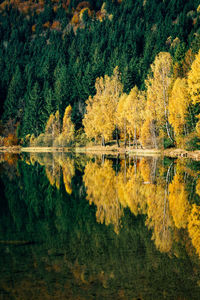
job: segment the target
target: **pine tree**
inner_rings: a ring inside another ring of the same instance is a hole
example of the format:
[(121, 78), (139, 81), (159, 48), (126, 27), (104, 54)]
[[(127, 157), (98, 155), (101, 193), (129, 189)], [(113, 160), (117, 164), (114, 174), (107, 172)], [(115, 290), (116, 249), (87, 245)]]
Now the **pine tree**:
[(22, 77), (19, 66), (17, 66), (14, 74), (9, 85), (8, 90), (7, 96), (4, 105), (4, 119), (5, 121), (9, 119), (9, 118), (13, 119), (17, 122), (19, 119), (21, 115), (21, 111), (23, 111), (24, 107), (23, 108), (23, 103), (20, 103), (20, 98), (22, 98), (23, 94), (23, 90), (24, 86)]

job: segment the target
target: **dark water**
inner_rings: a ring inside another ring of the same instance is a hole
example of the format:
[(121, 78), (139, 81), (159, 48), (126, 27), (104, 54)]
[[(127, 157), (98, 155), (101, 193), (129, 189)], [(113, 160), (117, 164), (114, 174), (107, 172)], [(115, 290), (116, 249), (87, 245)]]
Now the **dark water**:
[(15, 299), (19, 300), (46, 299), (160, 299), (200, 299), (200, 163), (186, 160), (175, 160), (146, 157), (141, 159), (137, 157), (122, 159), (111, 157), (98, 157), (76, 156), (64, 154), (32, 154), (18, 157), (9, 155), (1, 156), (0, 176), (0, 299)]

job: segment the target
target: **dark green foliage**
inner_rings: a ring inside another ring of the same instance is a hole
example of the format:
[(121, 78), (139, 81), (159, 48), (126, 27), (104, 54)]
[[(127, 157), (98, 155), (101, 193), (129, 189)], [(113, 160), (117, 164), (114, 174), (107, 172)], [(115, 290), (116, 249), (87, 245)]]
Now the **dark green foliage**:
[(44, 127), (46, 119), (44, 115), (45, 111), (44, 106), (44, 101), (42, 101), (40, 88), (38, 82), (36, 82), (33, 87), (29, 94), (27, 93), (25, 99), (25, 107), (23, 123), (23, 131), (25, 135), (31, 133), (35, 134), (35, 136), (38, 136), (40, 132), (44, 130)]
[(174, 147), (174, 143), (168, 138), (164, 138), (164, 149), (165, 149), (169, 148)]
[[(72, 8), (76, 8), (81, 1), (75, 0), (70, 2), (69, 10), (66, 12), (61, 5), (55, 13), (51, 0), (47, 1), (43, 12), (27, 17), (15, 9), (6, 10), (0, 16), (0, 71), (1, 75), (0, 82), (0, 92), (1, 111), (4, 107), (2, 118), (6, 122), (10, 117), (20, 122), (20, 135), (23, 136), (29, 133), (39, 134), (44, 128), (48, 113), (59, 109), (61, 118), (66, 106), (70, 104), (73, 108), (73, 120), (77, 128), (81, 128), (85, 105), (88, 96), (95, 94), (95, 79), (106, 74), (111, 75), (114, 69), (118, 64), (122, 77), (122, 82), (124, 86), (124, 92), (129, 92), (134, 85), (144, 89), (144, 81), (148, 73), (150, 65), (160, 51), (171, 51), (175, 61), (181, 61), (190, 46), (195, 53), (199, 50), (200, 43), (198, 35), (193, 35), (199, 31), (200, 23), (196, 11), (199, 1), (188, 0), (186, 4), (182, 0), (178, 1), (138, 0), (134, 1), (128, 0), (118, 3), (118, 1), (105, 1), (107, 13), (113, 16), (111, 20), (107, 17), (101, 22), (84, 14), (82, 26), (74, 32), (69, 22), (72, 17)], [(46, 28), (42, 25), (48, 21), (51, 25), (55, 20), (60, 22), (61, 30)], [(90, 0), (90, 8), (96, 12), (101, 8), (103, 0), (96, 1)], [(171, 35), (171, 41), (178, 37), (181, 43), (173, 49), (166, 42)], [(30, 98), (37, 83), (38, 87), (38, 99), (34, 103)], [(36, 25), (36, 31), (32, 32), (32, 25)]]
[(188, 111), (188, 113), (186, 117), (187, 123), (187, 127), (189, 131), (190, 132), (194, 131), (197, 123), (198, 122), (198, 118), (196, 116), (200, 114), (200, 107), (198, 103), (194, 105), (192, 104), (190, 104)]
[(193, 136), (186, 144), (186, 150), (191, 151), (196, 150), (200, 150), (200, 140), (197, 136)]
[(6, 99), (4, 103), (4, 119), (6, 120), (10, 119), (14, 119), (16, 122), (20, 120), (22, 116), (21, 112), (23, 111), (24, 107), (23, 99), (24, 85), (23, 79), (18, 65), (17, 67), (8, 87), (7, 95)]

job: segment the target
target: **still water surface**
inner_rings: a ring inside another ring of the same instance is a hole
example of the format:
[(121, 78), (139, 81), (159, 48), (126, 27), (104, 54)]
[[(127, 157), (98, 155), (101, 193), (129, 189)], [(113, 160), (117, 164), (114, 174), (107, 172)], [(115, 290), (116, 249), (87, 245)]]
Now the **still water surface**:
[(174, 160), (151, 157), (135, 157), (123, 159), (110, 157), (78, 155), (56, 154), (31, 154), (20, 156), (5, 155), (1, 157), (0, 174), (0, 300), (12, 299), (22, 300), (87, 299), (177, 299), (200, 300), (200, 163), (195, 161), (179, 159)]

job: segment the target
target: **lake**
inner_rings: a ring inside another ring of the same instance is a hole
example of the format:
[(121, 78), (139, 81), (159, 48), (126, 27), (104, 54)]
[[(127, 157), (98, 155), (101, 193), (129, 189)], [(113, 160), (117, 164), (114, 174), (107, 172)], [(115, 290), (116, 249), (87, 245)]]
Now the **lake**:
[(172, 159), (157, 157), (116, 157), (100, 155), (79, 155), (63, 153), (29, 153), (21, 155), (4, 154), (0, 156), (0, 260), (0, 299), (34, 300), (75, 299), (150, 299), (154, 300), (165, 299), (189, 300), (200, 299), (200, 162), (184, 159)]

